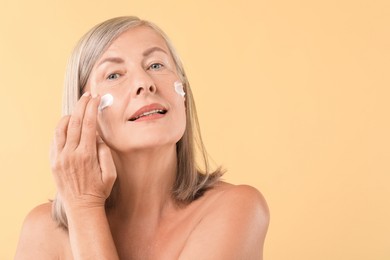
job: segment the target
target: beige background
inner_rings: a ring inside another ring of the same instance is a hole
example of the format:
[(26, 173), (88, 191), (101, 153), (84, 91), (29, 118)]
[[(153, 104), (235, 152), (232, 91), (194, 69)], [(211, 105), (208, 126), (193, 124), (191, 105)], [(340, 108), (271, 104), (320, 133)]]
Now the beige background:
[(0, 17), (0, 82), (1, 93), (0, 112), (1, 127), (0, 138), (0, 194), (1, 216), (0, 231), (1, 259), (12, 259), (23, 219), (31, 208), (53, 197), (55, 192), (48, 161), (48, 150), (54, 127), (59, 119), (63, 74), (67, 57), (78, 38), (94, 24), (114, 16), (134, 14), (157, 23), (169, 34), (182, 57), (193, 87), (206, 146), (215, 161), (229, 169), (224, 179), (230, 182), (252, 184), (264, 193), (271, 211), (271, 223), (265, 246), (265, 259), (274, 260), (294, 259), (301, 260), (390, 259), (390, 165), (389, 81), (390, 58), (390, 1), (361, 0), (301, 1), (278, 0), (268, 1), (208, 1), (139, 1), (19, 0), (1, 0)]

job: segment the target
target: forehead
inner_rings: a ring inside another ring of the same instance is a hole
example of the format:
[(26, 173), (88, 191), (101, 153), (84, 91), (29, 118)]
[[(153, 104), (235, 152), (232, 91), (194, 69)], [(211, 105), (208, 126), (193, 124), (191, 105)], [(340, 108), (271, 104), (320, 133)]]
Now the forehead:
[(103, 56), (112, 52), (124, 51), (139, 52), (152, 47), (160, 47), (168, 53), (170, 53), (169, 49), (163, 37), (157, 32), (153, 29), (148, 26), (136, 26), (138, 27), (128, 29), (116, 38), (106, 50)]

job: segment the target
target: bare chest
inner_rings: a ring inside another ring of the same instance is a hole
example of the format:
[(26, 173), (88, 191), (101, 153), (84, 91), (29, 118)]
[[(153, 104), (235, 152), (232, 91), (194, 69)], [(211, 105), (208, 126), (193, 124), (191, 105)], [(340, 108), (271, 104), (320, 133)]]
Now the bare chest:
[[(198, 226), (201, 221), (212, 209), (207, 199), (213, 196), (209, 195), (203, 197), (197, 201), (193, 202), (183, 210), (175, 211), (170, 217), (166, 218), (157, 225), (151, 225), (146, 221), (139, 221), (139, 219), (127, 224), (120, 221), (116, 221), (111, 219), (110, 223), (112, 236), (118, 253), (121, 260), (169, 260), (178, 259), (192, 233)], [(61, 259), (73, 259), (69, 243), (69, 237), (67, 237), (66, 245), (63, 253)]]
[[(187, 239), (196, 225), (195, 221), (189, 220), (187, 221), (180, 221), (162, 226), (153, 232), (146, 226), (144, 227), (140, 226), (131, 228), (121, 227), (121, 230), (112, 229), (112, 234), (120, 260), (167, 260), (178, 259), (180, 253), (184, 247)], [(62, 251), (60, 259), (72, 260), (73, 258), (68, 236), (62, 238)]]
[(145, 260), (151, 260), (156, 259), (163, 260), (168, 259), (166, 260), (178, 259), (180, 253), (183, 249), (188, 238), (198, 222), (194, 218), (190, 219), (174, 221), (171, 223), (165, 223), (156, 230), (150, 230), (148, 226), (142, 227), (138, 227), (117, 233), (113, 232), (113, 236), (120, 259), (127, 260), (136, 260), (140, 259)]

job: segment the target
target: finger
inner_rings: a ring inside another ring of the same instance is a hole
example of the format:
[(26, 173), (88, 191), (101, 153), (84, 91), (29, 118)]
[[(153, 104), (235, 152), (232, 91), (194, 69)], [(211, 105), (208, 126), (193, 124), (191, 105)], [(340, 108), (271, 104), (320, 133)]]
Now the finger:
[(91, 99), (86, 108), (84, 115), (82, 126), (80, 141), (80, 146), (85, 148), (88, 149), (92, 149), (94, 152), (96, 149), (96, 128), (97, 120), (98, 106), (100, 101), (100, 97), (98, 96), (96, 97)]
[(63, 116), (57, 125), (53, 139), (50, 146), (50, 151), (49, 158), (52, 166), (53, 166), (57, 156), (62, 150), (65, 144), (66, 140), (66, 134), (70, 116)]
[(102, 139), (98, 133), (97, 131), (96, 133), (96, 142), (99, 143), (104, 143), (103, 139)]
[(112, 188), (117, 177), (117, 175), (115, 165), (112, 156), (111, 151), (107, 145), (103, 142), (98, 142), (97, 151), (98, 149), (98, 158), (102, 174), (102, 180), (104, 184), (108, 186), (108, 192), (107, 197), (111, 191)]
[(67, 138), (66, 142), (65, 147), (66, 148), (73, 150), (78, 146), (80, 139), (81, 132), (83, 119), (84, 115), (87, 105), (91, 98), (90, 94), (91, 93), (87, 92), (85, 94), (81, 96), (81, 97), (77, 103), (75, 108), (70, 118), (67, 130)]
[(55, 158), (57, 157), (58, 153), (56, 150), (55, 142), (54, 139), (51, 143), (50, 147), (49, 158), (50, 164), (53, 169), (55, 165)]
[(61, 118), (55, 130), (55, 133), (54, 138), (52, 144), (52, 150), (58, 153), (62, 150), (65, 145), (67, 136), (67, 130), (70, 118), (70, 116), (69, 115)]

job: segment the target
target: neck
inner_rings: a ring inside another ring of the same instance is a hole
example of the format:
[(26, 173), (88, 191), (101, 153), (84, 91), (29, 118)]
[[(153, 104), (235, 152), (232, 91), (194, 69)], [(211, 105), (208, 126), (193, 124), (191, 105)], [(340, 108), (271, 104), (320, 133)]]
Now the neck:
[(114, 205), (111, 211), (117, 217), (128, 221), (141, 219), (149, 222), (153, 222), (157, 223), (166, 210), (174, 206), (174, 200), (172, 197), (172, 190), (176, 176), (177, 164), (176, 145), (171, 145), (157, 148), (150, 150), (135, 151), (127, 154), (113, 152), (113, 157), (115, 162), (117, 173), (117, 183), (114, 195)]

